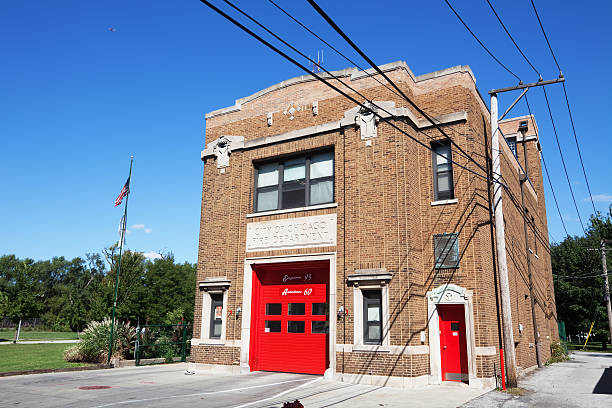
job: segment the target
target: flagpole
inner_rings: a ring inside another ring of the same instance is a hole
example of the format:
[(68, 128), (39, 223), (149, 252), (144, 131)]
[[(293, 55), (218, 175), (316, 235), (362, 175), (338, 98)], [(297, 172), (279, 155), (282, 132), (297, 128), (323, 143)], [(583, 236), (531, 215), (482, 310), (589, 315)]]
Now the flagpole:
[(118, 264), (116, 276), (113, 305), (112, 310), (112, 315), (110, 332), (109, 345), (108, 353), (107, 364), (110, 364), (112, 353), (113, 338), (115, 315), (115, 311), (117, 303), (118, 286), (121, 264), (122, 253), (123, 245), (125, 237), (125, 233), (127, 220), (127, 211), (129, 195), (130, 192), (129, 185), (131, 182), (131, 176), (133, 160), (133, 156), (131, 156), (130, 163), (130, 167), (128, 179), (128, 192), (127, 190), (122, 227), (122, 231), (120, 237), (120, 248)]

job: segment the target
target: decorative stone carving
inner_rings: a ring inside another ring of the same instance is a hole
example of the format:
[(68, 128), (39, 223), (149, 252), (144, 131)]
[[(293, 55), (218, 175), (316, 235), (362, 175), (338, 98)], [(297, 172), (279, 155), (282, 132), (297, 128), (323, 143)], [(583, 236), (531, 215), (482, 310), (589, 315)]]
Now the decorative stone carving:
[(215, 157), (217, 162), (217, 167), (223, 173), (225, 168), (229, 166), (229, 156), (234, 149), (238, 149), (244, 147), (244, 137), (240, 136), (221, 136), (221, 137), (208, 144), (207, 145), (207, 150), (212, 151), (212, 153)]
[(468, 297), (464, 288), (453, 284), (448, 284), (446, 285), (442, 285), (436, 288), (429, 293), (429, 297), (431, 301), (437, 304), (442, 303), (462, 303), (466, 301)]
[(318, 101), (314, 101), (312, 104), (312, 110), (313, 116), (319, 115), (318, 114)]
[(377, 124), (378, 120), (375, 114), (371, 109), (367, 109), (361, 108), (358, 113), (355, 117), (355, 123), (359, 126), (360, 130), (361, 139), (364, 140), (377, 137)]
[(306, 109), (306, 106), (298, 106), (295, 102), (291, 102), (288, 107), (284, 112), (283, 110), (283, 114), (289, 117), (289, 120), (294, 120), (294, 113), (297, 112), (301, 111)]
[(267, 124), (268, 126), (272, 126), (273, 122), (273, 113), (268, 113), (267, 116)]

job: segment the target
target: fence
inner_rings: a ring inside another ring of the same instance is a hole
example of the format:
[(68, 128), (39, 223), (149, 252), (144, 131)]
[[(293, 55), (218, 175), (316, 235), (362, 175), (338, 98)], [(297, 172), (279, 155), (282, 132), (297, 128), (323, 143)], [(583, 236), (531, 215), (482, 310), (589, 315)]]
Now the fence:
[[(179, 360), (185, 362), (190, 350), (190, 333), (191, 325), (187, 323), (172, 325), (145, 325), (137, 327), (134, 357), (136, 366), (141, 365), (141, 359), (155, 359), (155, 363), (171, 362)], [(157, 360), (164, 359), (161, 361)]]

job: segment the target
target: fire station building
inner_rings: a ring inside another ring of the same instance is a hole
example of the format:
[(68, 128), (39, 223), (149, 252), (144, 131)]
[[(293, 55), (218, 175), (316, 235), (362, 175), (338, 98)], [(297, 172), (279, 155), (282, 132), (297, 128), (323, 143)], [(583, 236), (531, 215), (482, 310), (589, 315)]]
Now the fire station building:
[[(476, 387), (493, 387), (499, 371), (498, 307), (487, 182), (485, 169), (491, 148), (490, 114), (468, 66), (459, 66), (415, 77), (405, 62), (394, 62), (380, 67), (418, 106), (434, 118), (453, 143), (385, 84), (375, 70), (362, 71), (351, 68), (332, 73), (357, 92), (340, 86), (356, 99), (374, 102), (360, 107), (309, 75), (286, 80), (206, 115), (206, 145), (200, 156), (204, 163), (194, 330), (191, 355), (199, 369), (237, 373), (260, 370), (318, 374), (344, 381), (405, 387), (456, 381)], [(537, 127), (533, 116), (500, 121), (501, 164), (505, 229), (517, 364), (523, 370), (535, 366), (536, 338), (544, 361), (550, 356), (550, 343), (558, 338)], [(527, 274), (533, 276), (534, 320)], [(530, 129), (524, 134), (517, 130), (526, 123)]]

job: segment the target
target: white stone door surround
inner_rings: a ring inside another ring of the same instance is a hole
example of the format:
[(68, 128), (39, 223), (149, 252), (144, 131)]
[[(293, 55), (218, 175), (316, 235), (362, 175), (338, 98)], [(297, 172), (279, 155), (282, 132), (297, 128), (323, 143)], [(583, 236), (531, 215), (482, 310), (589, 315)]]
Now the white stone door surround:
[(336, 312), (337, 308), (336, 301), (336, 253), (322, 253), (310, 255), (283, 256), (246, 258), (244, 264), (243, 295), (241, 336), (240, 373), (250, 372), (249, 360), (250, 352), (251, 309), (253, 265), (271, 263), (302, 262), (306, 261), (327, 260), (329, 261), (329, 323), (329, 368), (325, 371), (324, 378), (334, 379), (336, 369), (336, 333), (337, 319)]
[(427, 291), (430, 362), (430, 384), (442, 384), (440, 340), (439, 317), (437, 305), (464, 305), (467, 350), (469, 383), (469, 387), (482, 387), (481, 381), (477, 378), (476, 371), (475, 336), (473, 316), (473, 292), (457, 285), (448, 283), (440, 286), (428, 292)]

